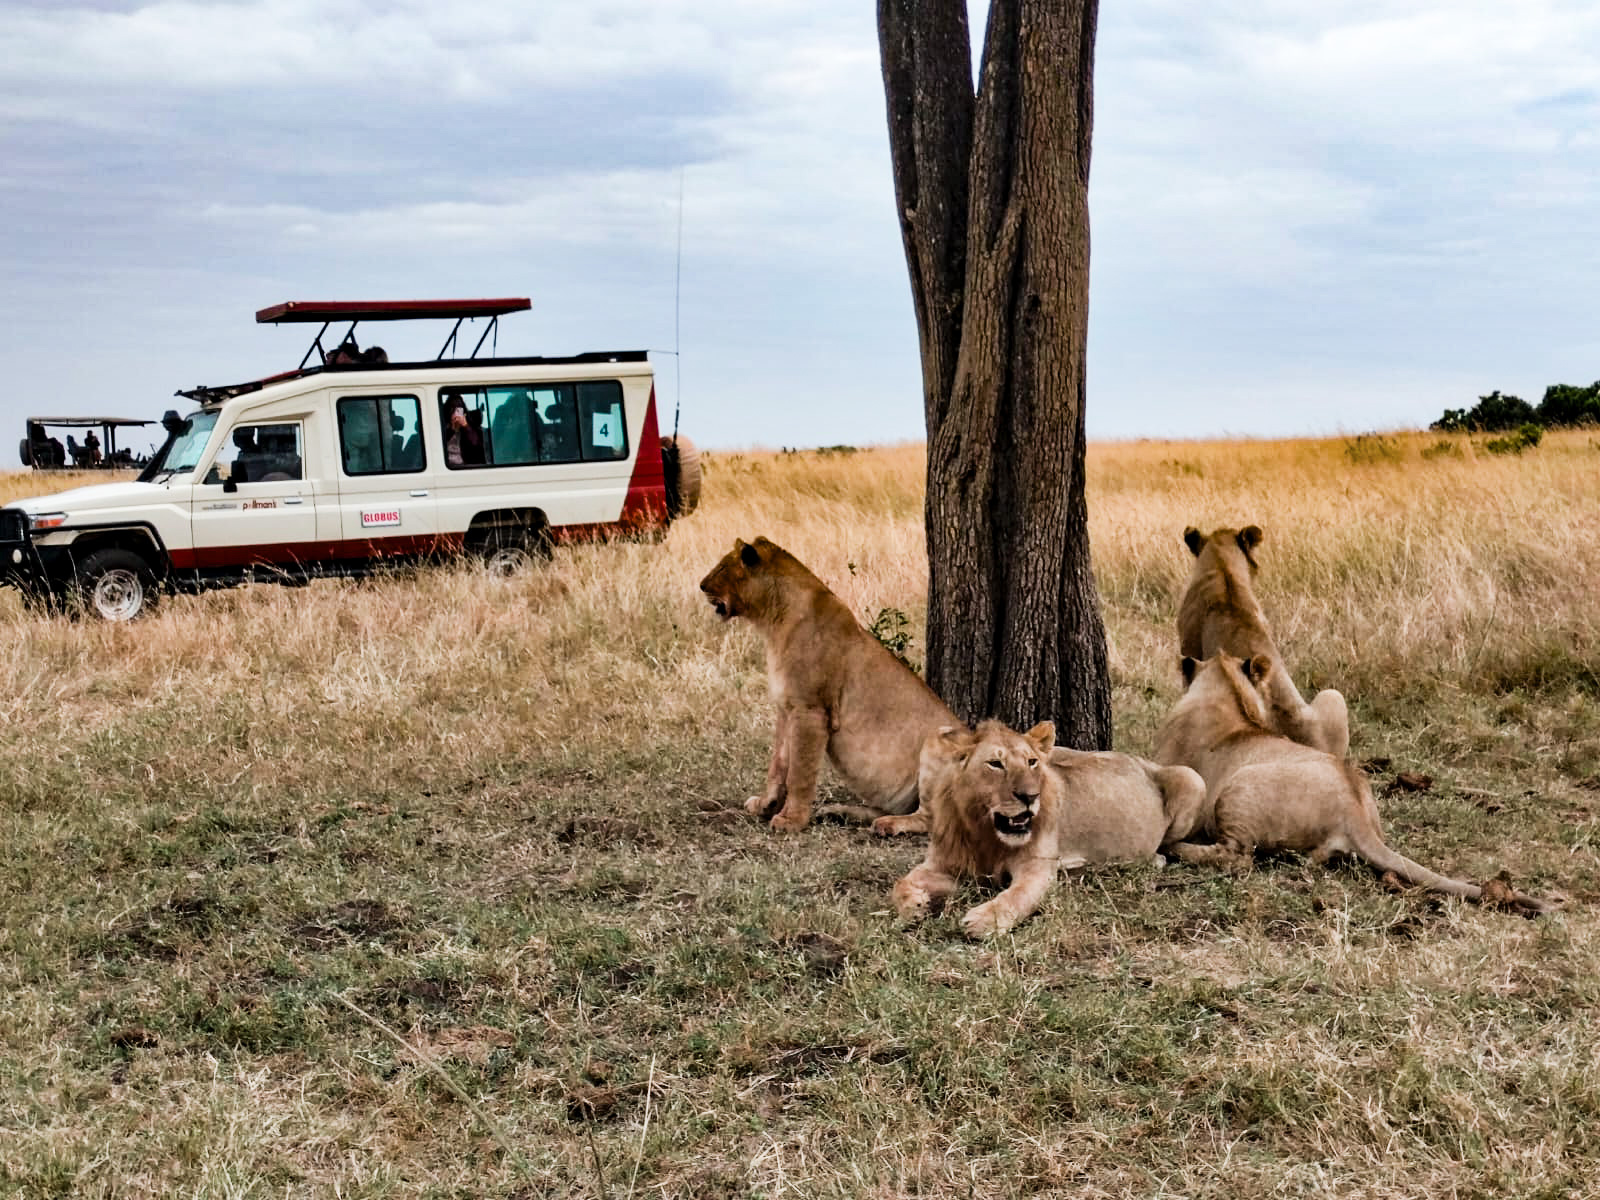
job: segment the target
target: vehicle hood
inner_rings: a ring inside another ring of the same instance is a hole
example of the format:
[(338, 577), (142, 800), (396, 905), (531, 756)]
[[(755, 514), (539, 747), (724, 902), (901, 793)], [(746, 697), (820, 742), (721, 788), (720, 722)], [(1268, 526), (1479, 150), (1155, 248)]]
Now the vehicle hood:
[(20, 509), (29, 514), (65, 512), (74, 517), (82, 513), (101, 512), (148, 504), (169, 494), (168, 488), (161, 484), (128, 481), (85, 486), (42, 496), (13, 501), (5, 507)]

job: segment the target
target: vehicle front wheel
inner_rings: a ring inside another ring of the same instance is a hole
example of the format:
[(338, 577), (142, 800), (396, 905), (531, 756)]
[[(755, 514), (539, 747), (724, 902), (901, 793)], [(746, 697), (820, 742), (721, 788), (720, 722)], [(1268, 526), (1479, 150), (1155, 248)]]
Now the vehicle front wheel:
[(84, 611), (106, 621), (130, 621), (148, 613), (155, 607), (158, 595), (153, 574), (147, 562), (140, 556), (127, 550), (108, 548), (90, 554), (80, 565), (78, 571), (80, 597)]

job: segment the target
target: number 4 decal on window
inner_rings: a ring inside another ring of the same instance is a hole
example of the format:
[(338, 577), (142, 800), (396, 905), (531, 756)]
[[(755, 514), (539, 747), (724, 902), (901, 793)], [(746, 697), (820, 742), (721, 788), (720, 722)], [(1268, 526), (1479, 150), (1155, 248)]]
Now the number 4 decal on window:
[(594, 446), (620, 450), (623, 444), (620, 414), (612, 411), (604, 413), (594, 413), (592, 419), (593, 423), (592, 442)]

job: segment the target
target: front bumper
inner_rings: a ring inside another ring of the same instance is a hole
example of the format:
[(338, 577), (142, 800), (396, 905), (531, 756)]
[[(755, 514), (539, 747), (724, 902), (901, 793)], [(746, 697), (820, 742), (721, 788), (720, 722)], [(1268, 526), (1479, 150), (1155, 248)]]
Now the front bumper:
[(26, 515), (19, 510), (0, 509), (0, 584), (23, 588), (36, 588), (47, 585), (49, 575), (39, 548), (31, 539)]

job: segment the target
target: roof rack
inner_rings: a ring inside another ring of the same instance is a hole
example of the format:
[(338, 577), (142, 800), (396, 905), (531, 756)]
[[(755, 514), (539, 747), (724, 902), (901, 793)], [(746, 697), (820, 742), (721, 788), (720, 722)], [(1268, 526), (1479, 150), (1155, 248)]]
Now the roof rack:
[(122, 417), (96, 416), (76, 416), (66, 417), (32, 416), (25, 419), (27, 423), (61, 427), (107, 427), (143, 426), (153, 424), (153, 420)]
[(365, 371), (401, 371), (443, 367), (470, 366), (582, 365), (602, 363), (637, 363), (649, 361), (649, 352), (644, 350), (593, 351), (563, 356), (521, 356), (481, 360), (460, 358), (376, 363), (338, 363), (286, 371), (260, 379), (231, 385), (213, 386), (202, 385), (189, 389), (181, 389), (173, 393), (204, 406), (218, 404), (238, 396), (254, 392), (275, 383), (325, 373), (339, 373)]
[(488, 317), (489, 322), (469, 357), (475, 357), (486, 339), (497, 330), (498, 319), (501, 315), (528, 310), (532, 304), (526, 296), (483, 299), (316, 302), (286, 302), (258, 310), (255, 317), (258, 323), (321, 323), (321, 328), (299, 364), (302, 369), (315, 353), (324, 362), (330, 353), (322, 346), (322, 338), (333, 321), (349, 321), (350, 325), (334, 349), (354, 343), (354, 331), (359, 322), (431, 319), (454, 319), (454, 325), (436, 357), (443, 360), (446, 352), (454, 347), (462, 320)]

